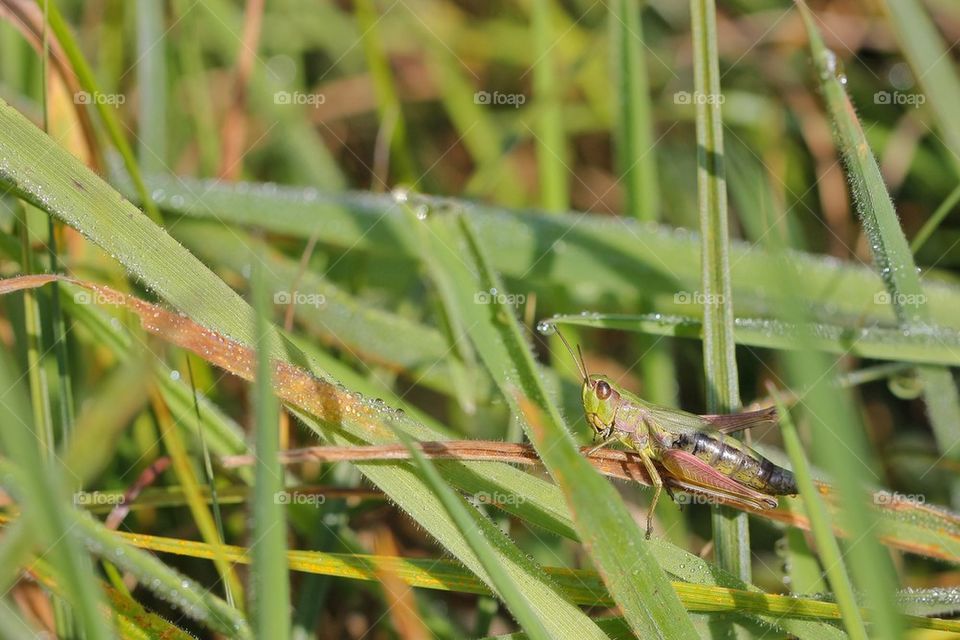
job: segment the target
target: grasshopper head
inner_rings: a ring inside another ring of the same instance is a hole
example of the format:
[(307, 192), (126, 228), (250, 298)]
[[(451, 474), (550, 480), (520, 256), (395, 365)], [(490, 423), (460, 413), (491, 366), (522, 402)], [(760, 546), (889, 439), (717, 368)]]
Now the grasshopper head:
[(582, 392), (582, 398), (587, 421), (599, 435), (606, 437), (613, 431), (615, 414), (620, 402), (621, 396), (609, 379), (602, 375), (590, 375), (584, 381)]

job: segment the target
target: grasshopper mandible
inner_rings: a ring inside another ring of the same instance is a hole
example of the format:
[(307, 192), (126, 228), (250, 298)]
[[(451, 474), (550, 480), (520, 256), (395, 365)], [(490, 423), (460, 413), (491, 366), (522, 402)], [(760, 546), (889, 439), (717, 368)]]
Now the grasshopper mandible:
[(777, 506), (776, 496), (798, 494), (794, 473), (777, 465), (729, 434), (764, 424), (777, 424), (776, 408), (722, 415), (699, 415), (650, 403), (623, 389), (605, 375), (588, 374), (581, 350), (576, 354), (559, 331), (561, 339), (575, 361), (583, 380), (582, 399), (587, 422), (602, 440), (588, 454), (616, 441), (637, 453), (654, 487), (654, 497), (647, 514), (646, 537), (651, 538), (653, 513), (663, 488), (673, 498), (671, 488), (721, 499), (724, 503), (769, 510)]

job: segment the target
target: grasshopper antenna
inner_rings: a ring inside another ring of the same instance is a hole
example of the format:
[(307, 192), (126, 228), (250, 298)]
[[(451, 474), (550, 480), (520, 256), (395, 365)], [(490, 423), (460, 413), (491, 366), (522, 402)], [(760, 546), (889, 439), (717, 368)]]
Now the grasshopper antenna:
[(575, 362), (584, 382), (587, 382), (589, 378), (580, 346), (578, 344), (576, 353), (557, 326), (556, 328), (557, 334)]

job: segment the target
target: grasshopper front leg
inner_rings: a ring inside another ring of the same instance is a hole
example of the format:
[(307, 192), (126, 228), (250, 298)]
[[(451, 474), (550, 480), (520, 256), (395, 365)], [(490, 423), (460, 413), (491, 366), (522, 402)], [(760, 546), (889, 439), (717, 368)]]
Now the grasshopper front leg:
[(593, 447), (587, 451), (585, 455), (588, 457), (592, 456), (595, 453), (609, 444), (619, 439), (621, 437), (618, 435), (612, 435), (602, 440), (599, 444), (598, 444)]

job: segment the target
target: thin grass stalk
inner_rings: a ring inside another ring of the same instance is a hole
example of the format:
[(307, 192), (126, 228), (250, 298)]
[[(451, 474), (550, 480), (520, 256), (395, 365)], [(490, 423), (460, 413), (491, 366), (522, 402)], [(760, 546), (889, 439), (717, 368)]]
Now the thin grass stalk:
[[(693, 97), (696, 107), (699, 209), (700, 213), (702, 294), (704, 300), (703, 321), (703, 350), (706, 381), (706, 405), (708, 413), (730, 413), (740, 408), (740, 399), (735, 349), (732, 290), (730, 279), (727, 201), (724, 167), (720, 81), (717, 45), (716, 10), (714, 0), (690, 0), (694, 53), (695, 84)], [(715, 507), (712, 518), (716, 560), (722, 568), (748, 582), (751, 576), (749, 530), (746, 516), (723, 507)]]
[(812, 474), (796, 429), (786, 406), (774, 387), (769, 385), (768, 390), (774, 399), (780, 416), (780, 425), (785, 447), (790, 458), (802, 499), (811, 524), (811, 529), (829, 581), (833, 596), (841, 612), (845, 628), (850, 637), (856, 640), (867, 640), (868, 637), (851, 582), (848, 576), (839, 544), (833, 533), (829, 517), (812, 478)]
[(256, 338), (256, 375), (252, 387), (256, 420), (254, 450), (256, 454), (253, 513), (254, 517), (253, 540), (252, 609), (257, 638), (288, 638), (290, 631), (290, 598), (287, 566), (283, 559), (286, 554), (286, 525), (283, 488), (284, 476), (277, 458), (279, 447), (279, 404), (273, 391), (271, 354), (268, 349), (273, 331), (268, 314), (267, 293), (262, 273), (263, 263), (257, 258), (253, 264), (252, 291), (254, 318), (254, 334)]
[(556, 43), (552, 20), (553, 0), (532, 0), (532, 32), (535, 55), (535, 62), (532, 70), (534, 94), (539, 114), (534, 135), (536, 142), (536, 155), (540, 186), (540, 203), (546, 211), (566, 211), (569, 207), (569, 192), (566, 145), (560, 100), (560, 83), (557, 75), (555, 47)]

